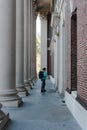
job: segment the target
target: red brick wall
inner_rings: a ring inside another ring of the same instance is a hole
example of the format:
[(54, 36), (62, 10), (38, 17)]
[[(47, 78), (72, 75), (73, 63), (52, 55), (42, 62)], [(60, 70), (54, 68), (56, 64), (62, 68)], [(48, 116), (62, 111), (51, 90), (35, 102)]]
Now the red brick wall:
[(77, 10), (75, 10), (72, 15), (71, 20), (71, 90), (74, 90), (72, 91), (77, 90)]
[(78, 96), (77, 98), (80, 102), (81, 103), (87, 108), (87, 3), (85, 0), (81, 2), (80, 2), (77, 7), (77, 56), (78, 54), (77, 61), (77, 79), (78, 77), (77, 84), (77, 90)]
[[(75, 89), (76, 90), (77, 88), (77, 99), (86, 109), (87, 107), (87, 1), (83, 0), (76, 0), (75, 2), (77, 9), (77, 26), (75, 22), (76, 21), (71, 20), (70, 7), (69, 2), (67, 2), (66, 11), (66, 21), (65, 19), (66, 25), (66, 35), (67, 51), (67, 69), (67, 90), (70, 92)], [(77, 27), (77, 32), (76, 29), (76, 25)], [(77, 35), (77, 38), (74, 36)], [(77, 45), (76, 43), (77, 41)]]
[[(47, 48), (50, 47), (51, 37), (51, 28), (50, 24), (51, 20), (51, 16), (50, 12), (47, 16), (47, 39), (48, 37), (47, 42)], [(51, 59), (50, 52), (51, 51), (47, 50), (47, 74), (50, 75), (51, 75)]]
[(67, 91), (70, 92), (73, 90), (76, 90), (77, 88), (77, 15), (75, 11), (74, 13), (71, 17), (70, 6), (70, 4), (68, 3), (66, 7), (66, 35), (67, 39), (66, 37), (67, 42), (66, 40), (67, 46)]

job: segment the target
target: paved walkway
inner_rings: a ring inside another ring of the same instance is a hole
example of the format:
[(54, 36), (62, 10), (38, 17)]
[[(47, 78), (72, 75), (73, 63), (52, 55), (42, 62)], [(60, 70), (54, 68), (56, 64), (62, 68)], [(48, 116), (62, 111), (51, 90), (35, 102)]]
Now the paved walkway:
[(35, 88), (30, 91), (30, 95), (28, 97), (24, 97), (23, 99), (24, 103), (22, 107), (18, 108), (7, 108), (3, 109), (10, 113), (10, 118), (12, 119), (7, 128), (5, 129), (8, 130), (81, 130), (81, 129), (74, 118), (73, 117), (67, 107), (65, 103), (62, 102), (58, 94), (59, 93), (56, 93), (54, 88), (50, 80), (47, 80), (47, 84), (46, 86), (47, 92), (43, 94), (41, 94), (40, 89), (41, 82), (39, 79), (35, 86), (32, 86)]

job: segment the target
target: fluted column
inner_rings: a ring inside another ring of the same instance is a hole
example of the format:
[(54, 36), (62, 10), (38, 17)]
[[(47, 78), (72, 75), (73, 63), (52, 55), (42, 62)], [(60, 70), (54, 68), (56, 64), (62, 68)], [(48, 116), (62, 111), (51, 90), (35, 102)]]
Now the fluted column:
[(32, 26), (32, 20), (31, 22), (32, 16), (31, 12), (32, 6), (32, 1), (30, 0), (28, 0), (28, 79), (30, 88), (32, 88), (31, 77), (31, 39), (32, 29), (31, 24)]
[(35, 75), (36, 69), (36, 17), (35, 12), (32, 5), (31, 6), (31, 79), (35, 79), (33, 78), (37, 75)]
[(16, 45), (15, 43), (16, 37), (15, 33), (16, 29), (16, 1), (14, 0), (0, 0), (0, 101), (3, 105), (4, 106), (19, 106), (20, 102), (21, 104), (21, 100), (20, 98), (17, 94), (17, 92), (15, 86), (15, 59)]
[(45, 67), (47, 68), (47, 20), (46, 16), (42, 15), (41, 18), (41, 69)]
[(31, 70), (30, 72), (31, 67), (31, 63), (30, 65), (31, 60), (30, 56), (31, 48), (30, 50), (31, 37), (31, 0), (28, 0), (28, 80), (30, 80), (31, 74)]
[(24, 0), (24, 82), (26, 88), (29, 84), (28, 77), (28, 0)]
[(16, 86), (18, 93), (19, 96), (25, 96), (27, 95), (27, 91), (24, 87), (24, 1), (22, 0), (16, 0)]

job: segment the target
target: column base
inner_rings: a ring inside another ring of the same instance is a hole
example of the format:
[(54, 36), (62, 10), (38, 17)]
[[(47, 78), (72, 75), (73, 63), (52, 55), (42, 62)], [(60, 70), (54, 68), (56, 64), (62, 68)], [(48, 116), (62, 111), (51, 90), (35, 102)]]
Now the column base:
[(17, 95), (17, 91), (14, 89), (10, 90), (2, 91), (0, 91), (0, 104), (1, 102), (2, 106), (9, 107), (19, 107), (22, 103), (22, 99)]
[(3, 107), (20, 107), (23, 103), (23, 101), (21, 100), (14, 100), (16, 101), (11, 101), (1, 102), (3, 105)]
[(29, 94), (27, 91), (25, 92), (18, 92), (18, 96), (23, 97), (30, 95)]
[(27, 80), (25, 80), (24, 83), (24, 85), (29, 85), (29, 81)]
[(30, 89), (30, 88), (29, 84), (27, 84), (23, 87), (25, 87), (25, 89), (29, 91)]
[(18, 94), (17, 95), (21, 97), (28, 96), (29, 95), (28, 91), (24, 86), (23, 84), (20, 88), (20, 86), (16, 88), (18, 92)]
[(30, 89), (33, 89), (32, 85), (33, 86), (32, 80), (29, 80), (29, 83)]
[(0, 110), (0, 130), (4, 129), (2, 130), (4, 130), (5, 127), (9, 120), (9, 114), (5, 114), (4, 112)]
[(24, 85), (25, 89), (29, 91), (30, 89), (29, 81), (24, 81)]

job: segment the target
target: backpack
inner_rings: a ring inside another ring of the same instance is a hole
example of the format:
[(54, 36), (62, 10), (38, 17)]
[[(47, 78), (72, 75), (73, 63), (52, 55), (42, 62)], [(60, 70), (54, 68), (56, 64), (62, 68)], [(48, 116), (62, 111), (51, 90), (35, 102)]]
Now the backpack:
[(39, 79), (42, 79), (44, 77), (43, 72), (44, 71), (40, 71), (39, 74)]

